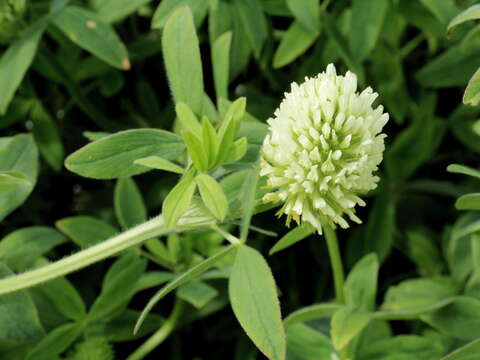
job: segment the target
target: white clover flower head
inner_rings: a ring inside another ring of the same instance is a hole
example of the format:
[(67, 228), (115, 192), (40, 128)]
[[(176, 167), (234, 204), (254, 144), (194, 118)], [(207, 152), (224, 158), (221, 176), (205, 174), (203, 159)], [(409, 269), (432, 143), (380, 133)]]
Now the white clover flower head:
[(300, 85), (293, 83), (291, 89), (275, 112), (275, 117), (268, 120), (269, 132), (264, 141), (261, 153), (261, 175), (267, 177), (267, 187), (273, 190), (263, 197), (264, 202), (284, 202), (283, 206), (277, 214), (287, 214), (287, 226), (292, 218), (298, 223), (308, 222), (322, 234), (322, 226), (328, 225), (334, 228), (338, 225), (343, 228), (350, 227), (343, 215), (360, 224), (362, 222), (355, 214), (355, 205), (365, 206), (365, 202), (358, 196), (375, 188), (379, 179), (374, 174), (383, 157), (385, 134), (380, 133), (390, 117), (380, 105), (374, 109), (372, 105), (378, 95), (369, 87), (361, 92), (357, 92), (357, 76), (349, 71), (343, 76), (337, 75), (334, 65), (330, 63), (325, 71), (312, 78), (306, 78), (304, 83)]

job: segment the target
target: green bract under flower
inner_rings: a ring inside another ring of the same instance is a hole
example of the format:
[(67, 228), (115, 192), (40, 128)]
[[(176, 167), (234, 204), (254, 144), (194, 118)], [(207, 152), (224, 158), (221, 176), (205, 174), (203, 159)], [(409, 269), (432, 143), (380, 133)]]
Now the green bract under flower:
[(330, 64), (325, 71), (314, 78), (307, 78), (301, 86), (294, 83), (275, 113), (275, 117), (268, 120), (270, 131), (266, 137), (262, 148), (261, 175), (267, 177), (267, 185), (273, 190), (264, 196), (265, 202), (284, 202), (279, 214), (285, 213), (289, 224), (292, 218), (298, 223), (308, 222), (321, 233), (323, 225), (349, 227), (344, 217), (345, 213), (353, 222), (362, 223), (355, 213), (355, 205), (365, 206), (365, 203), (358, 195), (376, 188), (379, 178), (374, 174), (383, 157), (385, 134), (380, 133), (390, 117), (381, 105), (375, 108), (371, 107), (378, 95), (369, 87), (360, 93), (357, 92), (357, 79), (355, 74), (347, 72), (345, 76), (337, 75), (334, 65)]

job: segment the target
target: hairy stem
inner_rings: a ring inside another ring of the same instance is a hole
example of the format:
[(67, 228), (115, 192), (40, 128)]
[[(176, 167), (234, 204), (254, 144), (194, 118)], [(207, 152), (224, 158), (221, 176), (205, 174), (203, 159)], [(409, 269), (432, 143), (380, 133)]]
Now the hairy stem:
[(91, 247), (55, 262), (39, 268), (18, 275), (0, 279), (0, 295), (1, 295), (28, 288), (58, 277), (68, 274), (111, 256), (151, 238), (169, 233), (182, 231), (211, 224), (210, 218), (187, 218), (179, 225), (173, 228), (167, 228), (164, 224), (163, 217), (159, 216), (139, 225), (134, 227), (120, 234)]

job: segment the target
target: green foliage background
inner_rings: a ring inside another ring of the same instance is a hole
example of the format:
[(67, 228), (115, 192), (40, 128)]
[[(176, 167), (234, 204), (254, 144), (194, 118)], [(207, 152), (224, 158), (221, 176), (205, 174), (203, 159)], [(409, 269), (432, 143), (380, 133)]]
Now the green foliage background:
[[(480, 149), (479, 108), (461, 104), (465, 88), (480, 64), (480, 26), (471, 20), (446, 33), (449, 21), (476, 1), (446, 0), (152, 0), (28, 1), (0, 0), (0, 236), (0, 278), (38, 267), (95, 244), (143, 222), (163, 211), (173, 227), (190, 202), (202, 202), (216, 219), (225, 220), (222, 229), (236, 234), (241, 221), (239, 238), (244, 239), (256, 197), (257, 178), (252, 170), (266, 130), (265, 125), (291, 84), (323, 71), (328, 63), (335, 63), (340, 74), (349, 69), (358, 75), (360, 87), (372, 86), (392, 118), (384, 130), (388, 137), (379, 188), (367, 197), (367, 207), (358, 214), (365, 223), (338, 234), (347, 270), (353, 269), (346, 282), (347, 307), (327, 303), (334, 297), (329, 262), (324, 239), (301, 227), (271, 253), (301, 240), (303, 241), (268, 258), (268, 252), (288, 230), (272, 210), (256, 206), (248, 239), (249, 246), (235, 254), (222, 244), (222, 232), (205, 229), (155, 238), (66, 277), (60, 277), (30, 289), (0, 296), (0, 359), (116, 359), (161, 356), (166, 359), (261, 359), (257, 346), (272, 359), (284, 359), (283, 348), (287, 343), (287, 360), (330, 359), (332, 352), (346, 344), (355, 360), (460, 359), (462, 355), (446, 355), (480, 337), (480, 221), (477, 171), (457, 165), (446, 170), (453, 162), (477, 168)], [(132, 331), (142, 309), (158, 288), (222, 250), (218, 259), (155, 306), (136, 335)], [(258, 303), (230, 288), (230, 301), (243, 328), (256, 327), (256, 316), (245, 315), (258, 306), (269, 325), (264, 331), (243, 331), (230, 308), (227, 277), (241, 283), (248, 270), (255, 269), (260, 280), (247, 293), (269, 292)], [(205, 159), (194, 135), (199, 131), (228, 134), (219, 145), (225, 154)], [(166, 323), (170, 329), (165, 340), (148, 355), (135, 352), (153, 332)], [(186, 163), (185, 147), (196, 169), (219, 171), (193, 181), (180, 165)], [(478, 83), (474, 76), (463, 99), (469, 104), (478, 104)], [(278, 331), (275, 290), (279, 296), (287, 337)], [(464, 348), (467, 355), (480, 356), (477, 342)], [(244, 116), (241, 101), (230, 104), (241, 96), (247, 98)], [(183, 188), (170, 192), (178, 182), (183, 173)], [(273, 346), (258, 345), (263, 335)], [(230, 127), (219, 125), (227, 122), (229, 111), (233, 114)], [(186, 103), (187, 109), (175, 109), (175, 103)], [(193, 122), (189, 109), (200, 118)], [(269, 264), (277, 285), (271, 281)], [(253, 248), (264, 254), (269, 265)]]

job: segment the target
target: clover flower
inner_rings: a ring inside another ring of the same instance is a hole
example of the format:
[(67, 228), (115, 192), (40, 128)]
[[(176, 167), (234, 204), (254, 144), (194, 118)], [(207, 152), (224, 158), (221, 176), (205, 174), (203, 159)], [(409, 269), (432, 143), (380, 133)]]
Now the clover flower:
[(267, 177), (267, 187), (273, 190), (264, 196), (264, 202), (284, 202), (283, 206), (277, 214), (287, 214), (287, 226), (292, 218), (298, 223), (308, 222), (316, 228), (321, 235), (323, 226), (349, 228), (344, 216), (357, 223), (362, 222), (355, 214), (355, 205), (363, 206), (366, 204), (358, 195), (376, 188), (379, 178), (374, 174), (383, 157), (385, 134), (380, 133), (390, 117), (381, 105), (375, 108), (371, 107), (378, 95), (369, 87), (361, 92), (357, 92), (357, 76), (349, 71), (343, 76), (337, 75), (334, 65), (330, 64), (325, 71), (312, 78), (306, 78), (304, 83), (300, 85), (293, 83), (291, 89), (275, 112), (275, 117), (268, 120), (269, 132), (264, 141), (261, 153), (261, 175)]

